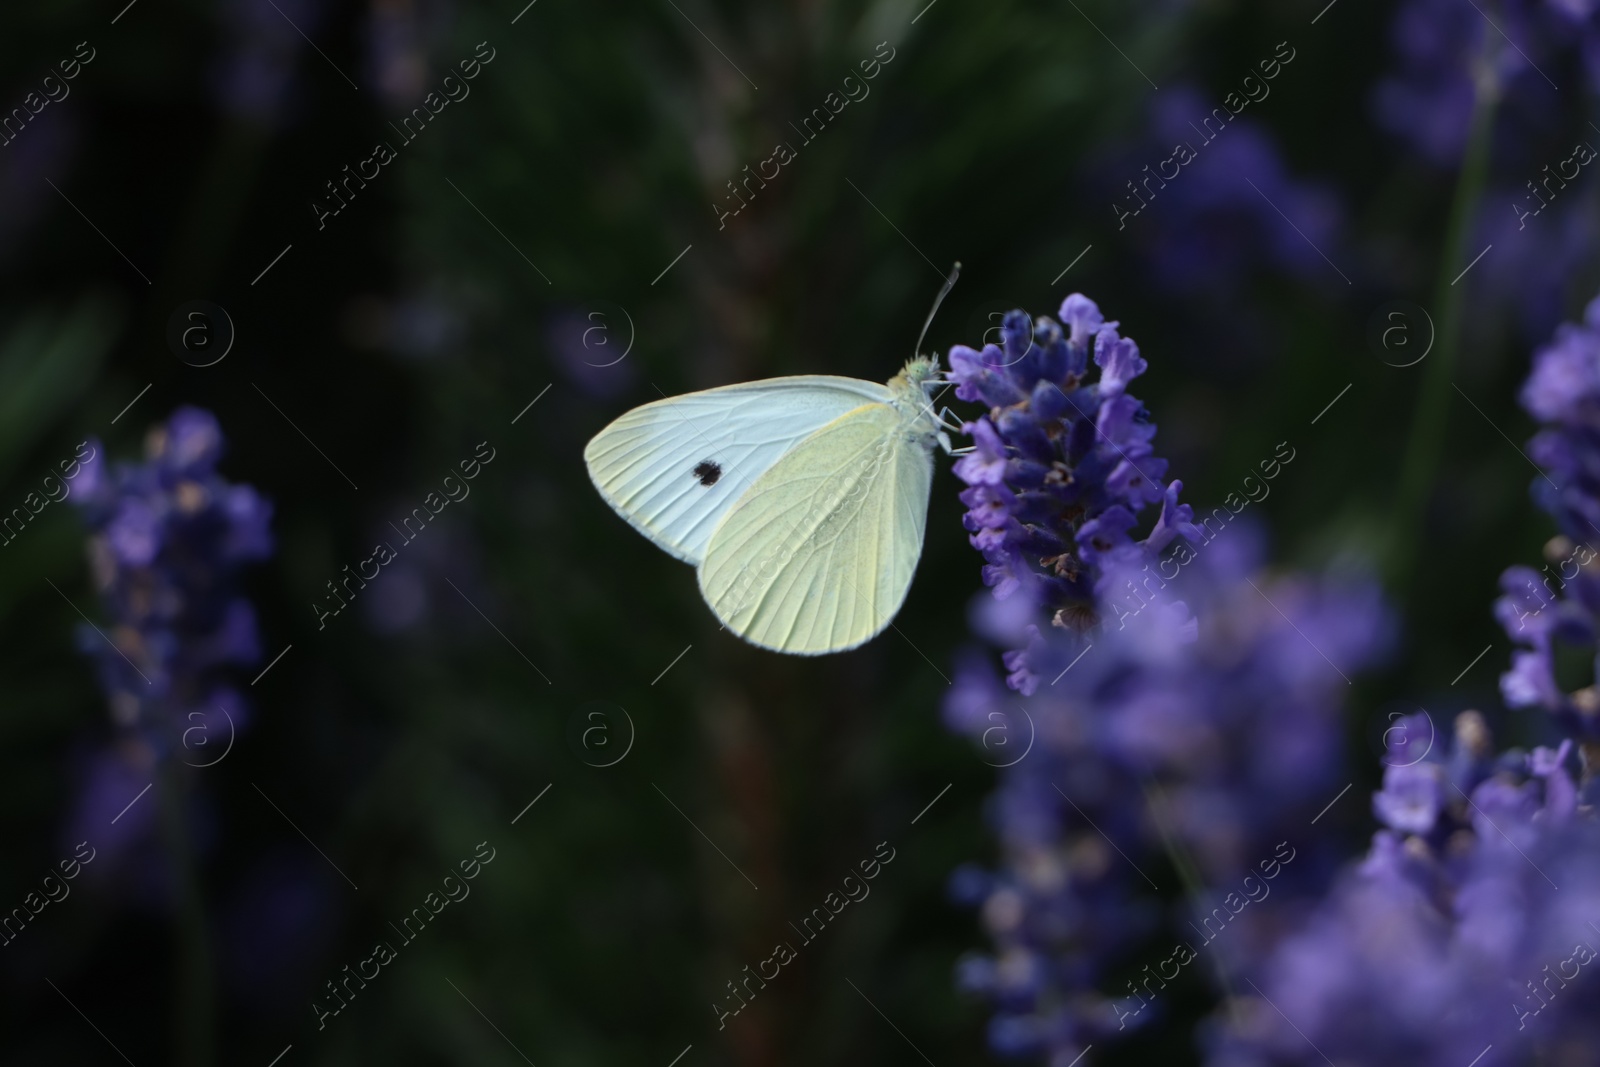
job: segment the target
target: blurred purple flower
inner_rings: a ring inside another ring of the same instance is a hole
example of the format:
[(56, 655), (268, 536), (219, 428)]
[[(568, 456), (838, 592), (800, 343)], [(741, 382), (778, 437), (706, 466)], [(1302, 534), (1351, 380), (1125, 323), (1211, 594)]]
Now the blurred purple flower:
[[(1060, 673), (1020, 704), (974, 656), (963, 665), (944, 709), (949, 727), (974, 739), (990, 757), (1019, 755), (1030, 729), (1034, 744), (1026, 757), (1003, 770), (988, 813), (1001, 844), (1001, 867), (990, 876), (964, 868), (951, 880), (952, 897), (979, 901), (995, 952), (963, 963), (962, 986), (989, 997), (1001, 1013), (990, 1033), (996, 1053), (1037, 1054), (1065, 1064), (1089, 1045), (1109, 1042), (1149, 1023), (1165, 1010), (1164, 982), (1145, 987), (1142, 963), (1155, 967), (1180, 942), (1194, 947), (1203, 976), (1229, 969), (1260, 940), (1260, 914), (1247, 911), (1220, 932), (1205, 924), (1227, 896), (1264, 883), (1276, 898), (1309, 896), (1336, 860), (1327, 839), (1307, 839), (1305, 827), (1340, 790), (1344, 750), (1341, 710), (1347, 683), (1323, 656), (1350, 672), (1374, 663), (1389, 649), (1392, 623), (1371, 580), (1293, 577), (1274, 582), (1220, 549), (1203, 551), (1139, 616), (1120, 629), (1109, 613), (1075, 661), (1067, 638), (1059, 636), (1033, 653)], [(1176, 908), (1146, 879), (1186, 865), (1204, 887)], [(1163, 618), (1159, 609), (1180, 597), (1195, 614)], [(1013, 755), (994, 745), (998, 728), (1016, 734)]]
[[(1591, 917), (1600, 913), (1600, 830), (1590, 818), (1577, 819), (1569, 746), (1493, 757), (1482, 716), (1467, 711), (1457, 718), (1453, 749), (1407, 769), (1390, 766), (1375, 806), (1389, 827), (1376, 833), (1367, 860), (1344, 875), (1323, 903), (1246, 972), (1259, 995), (1245, 995), (1210, 1027), (1210, 1066), (1335, 1062), (1430, 1067), (1529, 1063), (1541, 1048), (1593, 1049), (1600, 1033), (1588, 1008), (1596, 988), (1594, 960), (1600, 939)], [(1402, 780), (1413, 785), (1426, 779), (1445, 788), (1422, 803), (1394, 805), (1382, 800)]]
[[(1491, 333), (1508, 306), (1522, 337), (1532, 344), (1550, 336), (1574, 304), (1588, 294), (1575, 290), (1575, 279), (1587, 278), (1596, 245), (1600, 243), (1600, 209), (1589, 196), (1568, 194), (1545, 208), (1527, 189), (1494, 189), (1486, 193), (1472, 246), (1480, 248), (1492, 245), (1493, 250), (1462, 283), (1474, 285), (1475, 298), (1469, 308), (1472, 329)], [(1587, 143), (1600, 144), (1600, 138), (1590, 137)], [(1538, 215), (1523, 215), (1537, 209)]]
[(395, 110), (409, 110), (426, 92), (427, 58), (415, 4), (412, 0), (373, 0), (366, 26), (366, 59), (369, 76), (388, 105)]
[(1590, 302), (1582, 324), (1561, 324), (1552, 341), (1534, 353), (1532, 370), (1520, 394), (1521, 405), (1544, 426), (1528, 445), (1528, 456), (1543, 469), (1531, 484), (1533, 499), (1554, 518), (1561, 533), (1546, 546), (1547, 564), (1540, 573), (1526, 567), (1510, 567), (1502, 577), (1503, 596), (1495, 603), (1495, 615), (1513, 642), (1527, 647), (1513, 654), (1512, 668), (1501, 679), (1502, 695), (1510, 707), (1545, 707), (1567, 733), (1585, 740), (1600, 738), (1600, 681), (1591, 665), (1588, 686), (1569, 694), (1556, 681), (1554, 655), (1557, 644), (1579, 644), (1593, 660), (1600, 628), (1600, 486), (1600, 300)]
[(618, 307), (606, 307), (585, 313), (574, 310), (558, 312), (546, 320), (545, 337), (556, 366), (572, 383), (585, 393), (597, 399), (611, 398), (627, 390), (635, 381), (635, 372), (625, 356), (632, 347), (634, 326)]
[(1497, 101), (1508, 120), (1496, 132), (1518, 138), (1526, 126), (1546, 120), (1557, 91), (1546, 75), (1565, 50), (1576, 48), (1592, 87), (1600, 88), (1600, 21), (1590, 0), (1506, 0), (1497, 4), (1462, 4), (1452, 0), (1405, 0), (1392, 22), (1390, 37), (1396, 61), (1394, 69), (1375, 87), (1371, 102), (1375, 120), (1423, 157), (1440, 166), (1453, 166), (1462, 158), (1477, 100)]
[(1477, 10), (1453, 0), (1406, 0), (1394, 17), (1390, 35), (1398, 69), (1378, 84), (1372, 95), (1372, 112), (1379, 125), (1409, 142), (1422, 156), (1442, 166), (1458, 162), (1465, 146), (1476, 97), (1472, 77), (1473, 66), (1483, 50), (1483, 35), (1493, 32)]
[(221, 108), (234, 116), (270, 127), (279, 124), (292, 101), (295, 66), (308, 38), (315, 35), (322, 21), (324, 5), (315, 0), (220, 0), (224, 42), (210, 76)]
[(73, 812), (65, 829), (66, 842), (70, 844), (88, 840), (97, 851), (97, 860), (104, 857), (107, 862), (90, 870), (112, 872), (122, 867), (120, 860), (148, 839), (155, 827), (158, 813), (158, 803), (134, 803), (150, 783), (154, 772), (154, 757), (149, 747), (134, 741), (96, 751), (86, 756), (75, 770), (81, 784)]
[[(224, 447), (219, 425), (209, 412), (184, 406), (147, 436), (145, 461), (108, 472), (100, 443), (78, 474), (72, 499), (81, 508), (88, 527), (91, 570), (107, 621), (103, 627), (83, 626), (78, 636), (81, 649), (95, 660), (119, 738), (114, 754), (92, 761), (80, 810), (98, 821), (106, 805), (133, 799), (124, 789), (135, 777), (148, 784), (154, 768), (183, 748), (186, 762), (202, 766), (248, 723), (248, 705), (232, 681), (234, 670), (260, 661), (261, 645), (254, 610), (238, 587), (242, 567), (272, 554), (271, 505), (250, 486), (230, 484), (215, 471)], [(129, 815), (127, 832), (148, 825), (145, 818)], [(102, 828), (93, 838), (112, 840), (117, 832)]]
[(1386, 770), (1383, 789), (1373, 796), (1373, 809), (1379, 819), (1395, 830), (1407, 833), (1426, 834), (1434, 827), (1443, 801), (1439, 769), (1436, 764), (1423, 762), (1411, 765), (1391, 764)]
[[(447, 0), (371, 0), (364, 33), (366, 68), (371, 81), (376, 84), (386, 104), (395, 110), (408, 111), (414, 107), (430, 87), (428, 83), (429, 52), (446, 37), (452, 21), (452, 4)], [(439, 76), (451, 73), (448, 65)]]
[(1336, 250), (1341, 211), (1334, 192), (1318, 185), (1297, 182), (1289, 175), (1268, 130), (1247, 117), (1235, 118), (1208, 143), (1200, 131), (1211, 112), (1198, 90), (1184, 84), (1161, 93), (1152, 106), (1152, 126), (1156, 146), (1167, 152), (1178, 143), (1196, 146), (1199, 156), (1162, 187), (1152, 207), (1152, 226), (1134, 232), (1151, 264), (1153, 280), (1167, 291), (1184, 294), (1229, 292), (1249, 269), (1284, 270), (1311, 280), (1335, 278), (1319, 250)]

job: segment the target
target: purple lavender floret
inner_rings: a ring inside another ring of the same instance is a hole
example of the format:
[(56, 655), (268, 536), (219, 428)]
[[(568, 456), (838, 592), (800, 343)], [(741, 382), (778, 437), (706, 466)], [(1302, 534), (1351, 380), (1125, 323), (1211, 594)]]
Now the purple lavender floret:
[(1530, 488), (1535, 501), (1554, 518), (1561, 533), (1545, 546), (1546, 564), (1539, 572), (1525, 566), (1510, 567), (1501, 577), (1502, 597), (1495, 602), (1495, 616), (1512, 640), (1525, 647), (1513, 653), (1511, 669), (1501, 677), (1502, 696), (1511, 707), (1541, 707), (1550, 712), (1565, 731), (1582, 740), (1600, 739), (1600, 690), (1593, 683), (1569, 693), (1556, 681), (1554, 657), (1558, 645), (1577, 645), (1594, 655), (1600, 630), (1600, 430), (1600, 300), (1589, 303), (1582, 324), (1561, 324), (1551, 343), (1534, 352), (1533, 369), (1519, 396), (1523, 407), (1544, 425), (1528, 446), (1528, 456), (1543, 469)]

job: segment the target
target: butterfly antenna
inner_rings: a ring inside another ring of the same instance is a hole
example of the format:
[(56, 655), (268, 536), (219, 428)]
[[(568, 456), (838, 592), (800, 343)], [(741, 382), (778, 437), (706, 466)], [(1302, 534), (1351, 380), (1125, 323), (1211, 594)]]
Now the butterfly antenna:
[(913, 359), (920, 354), (921, 345), (941, 303), (953, 287), (958, 278), (962, 263), (955, 261), (952, 270), (939, 291), (927, 317), (913, 352)]

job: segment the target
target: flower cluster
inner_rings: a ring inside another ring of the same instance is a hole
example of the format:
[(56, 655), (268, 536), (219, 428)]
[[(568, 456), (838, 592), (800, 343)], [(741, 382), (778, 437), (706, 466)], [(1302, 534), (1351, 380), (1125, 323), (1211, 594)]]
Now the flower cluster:
[(271, 555), (271, 504), (250, 486), (228, 483), (215, 470), (224, 447), (220, 426), (209, 412), (184, 406), (147, 436), (145, 462), (108, 471), (96, 441), (96, 458), (85, 464), (72, 499), (80, 505), (90, 531), (89, 551), (92, 579), (110, 623), (102, 631), (87, 625), (79, 633), (81, 648), (95, 659), (120, 741), (114, 754), (97, 762), (85, 795), (85, 808), (126, 804), (130, 795), (115, 787), (130, 774), (129, 763), (149, 767), (184, 747), (196, 753), (187, 762), (211, 758), (199, 746), (214, 741), (217, 748), (245, 721), (246, 703), (231, 681), (232, 669), (260, 661), (261, 651), (254, 610), (238, 588), (242, 565)]
[[(1148, 367), (1135, 342), (1121, 336), (1092, 300), (1074, 292), (1060, 305), (1061, 325), (1045, 316), (1031, 324), (1027, 313), (1015, 309), (1002, 319), (1001, 345), (987, 344), (981, 351), (958, 345), (949, 350), (950, 374), (959, 399), (982, 402), (990, 410), (967, 427), (975, 448), (955, 465), (955, 473), (968, 487), (960, 497), (969, 509), (963, 521), (987, 562), (982, 576), (1000, 601), (1018, 595), (1052, 613), (1052, 625), (1076, 632), (1088, 631), (1097, 621), (1096, 586), (1107, 580), (1112, 566), (1140, 568), (1191, 524), (1192, 509), (1177, 502), (1182, 483), (1162, 484), (1167, 462), (1155, 456), (1151, 442), (1156, 431), (1143, 404), (1125, 390)], [(1039, 686), (1025, 650), (1011, 654), (1011, 686), (1027, 695)], [(1160, 517), (1144, 539), (1131, 537), (1143, 508), (1159, 503)], [(1098, 379), (1088, 382), (1091, 342)]]
[[(1398, 64), (1377, 86), (1371, 102), (1376, 122), (1407, 142), (1422, 156), (1440, 165), (1454, 165), (1462, 156), (1477, 101), (1496, 101), (1518, 115), (1538, 120), (1540, 110), (1548, 110), (1556, 91), (1544, 75), (1562, 51), (1575, 44), (1592, 84), (1600, 84), (1600, 7), (1589, 0), (1508, 0), (1486, 12), (1483, 5), (1462, 5), (1449, 0), (1406, 0), (1395, 16), (1390, 37)], [(1519, 133), (1513, 123), (1506, 132)]]
[(1600, 1030), (1587, 1007), (1597, 987), (1591, 962), (1600, 950), (1600, 832), (1591, 819), (1578, 817), (1578, 790), (1569, 772), (1571, 744), (1494, 756), (1488, 726), (1475, 711), (1457, 717), (1452, 745), (1418, 753), (1434, 727), (1425, 714), (1404, 723), (1387, 755), (1383, 789), (1373, 797), (1373, 810), (1386, 828), (1377, 832), (1367, 859), (1342, 879), (1308, 921), (1284, 939), (1250, 977), (1257, 995), (1242, 997), (1212, 1032), (1209, 1067), (1332, 1062), (1429, 1067), (1565, 1062), (1555, 1050), (1593, 1048)]
[(1457, 716), (1448, 750), (1425, 712), (1389, 730), (1383, 786), (1371, 803), (1381, 824), (1368, 856), (1248, 974), (1257, 995), (1242, 998), (1212, 1027), (1210, 1067), (1323, 1062), (1489, 1067), (1530, 1062), (1580, 1062), (1600, 1041), (1600, 1026), (1588, 1009), (1598, 988), (1591, 963), (1600, 950), (1600, 826), (1594, 821), (1596, 688), (1566, 694), (1555, 680), (1554, 643), (1578, 643), (1593, 658), (1600, 590), (1594, 550), (1572, 539), (1596, 540), (1600, 412), (1600, 307), (1591, 303), (1583, 326), (1564, 326), (1536, 356), (1521, 402), (1545, 426), (1529, 449), (1543, 469), (1533, 493), (1564, 531), (1548, 548), (1552, 563), (1544, 576), (1524, 566), (1506, 570), (1494, 612), (1513, 640), (1526, 645), (1501, 680), (1502, 695), (1512, 707), (1543, 706), (1568, 737), (1556, 746), (1495, 753), (1484, 717), (1470, 710)]
[[(1483, 187), (1466, 206), (1470, 213), (1468, 247), (1494, 246), (1495, 251), (1466, 282), (1480, 295), (1468, 304), (1464, 328), (1468, 336), (1496, 333), (1509, 318), (1530, 342), (1547, 336), (1579, 293), (1570, 291), (1575, 278), (1583, 278), (1600, 231), (1600, 212), (1591, 199), (1568, 189), (1593, 154), (1591, 133), (1582, 115), (1563, 108), (1563, 93), (1580, 66), (1592, 89), (1600, 88), (1600, 5), (1591, 0), (1516, 0), (1463, 4), (1448, 0), (1403, 0), (1390, 26), (1395, 65), (1377, 85), (1371, 99), (1373, 119), (1419, 156), (1445, 169), (1462, 165), (1475, 119), (1486, 121), (1488, 157), (1482, 176)], [(1461, 190), (1476, 189), (1478, 182), (1463, 172)]]
[[(1342, 675), (1373, 662), (1390, 644), (1391, 623), (1374, 583), (1358, 573), (1272, 579), (1261, 573), (1262, 539), (1247, 519), (1213, 535), (1197, 525), (1149, 447), (1155, 429), (1125, 386), (1146, 364), (1090, 301), (1075, 293), (1062, 307), (1070, 333), (1042, 318), (1031, 333), (1021, 312), (1006, 316), (1002, 346), (951, 350), (952, 378), (991, 411), (968, 428), (977, 448), (958, 464), (968, 516), (994, 598), (980, 601), (975, 625), (1007, 652), (1009, 694), (981, 653), (967, 657), (944, 708), (950, 729), (976, 739), (1002, 773), (989, 813), (1002, 847), (997, 871), (963, 868), (952, 877), (952, 895), (980, 909), (996, 950), (963, 960), (958, 981), (996, 1005), (989, 1041), (999, 1054), (1044, 1056), (1057, 1065), (1173, 1010), (1167, 986), (1191, 960), (1202, 987), (1264, 938), (1244, 897), (1306, 896), (1336, 859), (1306, 834), (1311, 818), (1340, 792)], [(1133, 537), (1141, 508), (1160, 502), (1161, 512), (1144, 538)], [(1091, 337), (1101, 374), (1094, 386), (1084, 383)]]
[[(1202, 989), (1262, 941), (1255, 928), (1264, 909), (1246, 907), (1233, 891), (1292, 897), (1313, 893), (1338, 859), (1309, 823), (1340, 791), (1344, 751), (1341, 712), (1347, 673), (1374, 662), (1387, 648), (1392, 626), (1374, 583), (1356, 575), (1292, 576), (1273, 581), (1259, 571), (1261, 539), (1247, 526), (1216, 539), (1165, 591), (1146, 585), (1152, 606), (1126, 627), (1107, 619), (1077, 661), (1065, 660), (1066, 647), (1035, 645), (1034, 656), (1066, 669), (1023, 706), (1006, 694), (978, 656), (965, 664), (944, 710), (948, 725), (1008, 759), (1031, 737), (1032, 750), (1003, 772), (989, 811), (1001, 844), (1001, 867), (994, 873), (963, 869), (951, 885), (958, 899), (980, 906), (996, 952), (964, 963), (961, 983), (996, 1002), (990, 1042), (1002, 1053), (1047, 1052), (1064, 1065), (1091, 1043), (1109, 1041), (1170, 1011), (1174, 945), (1187, 949)], [(1249, 879), (1262, 863), (1294, 859), (1264, 890)], [(1194, 618), (1169, 597), (1178, 593)]]
[(1600, 634), (1600, 563), (1595, 562), (1600, 544), (1600, 300), (1589, 303), (1582, 325), (1562, 324), (1551, 343), (1535, 352), (1533, 369), (1520, 395), (1521, 404), (1544, 426), (1528, 445), (1529, 456), (1544, 469), (1532, 482), (1533, 499), (1554, 518), (1561, 533), (1545, 547), (1549, 561), (1541, 573), (1524, 566), (1512, 566), (1501, 577), (1503, 596), (1495, 603), (1495, 615), (1513, 641), (1528, 647), (1513, 654), (1511, 669), (1501, 679), (1502, 696), (1510, 707), (1544, 707), (1570, 735), (1586, 740), (1600, 739), (1600, 692), (1591, 665), (1588, 685), (1569, 694), (1557, 683), (1555, 656), (1557, 644), (1581, 645), (1591, 657)]

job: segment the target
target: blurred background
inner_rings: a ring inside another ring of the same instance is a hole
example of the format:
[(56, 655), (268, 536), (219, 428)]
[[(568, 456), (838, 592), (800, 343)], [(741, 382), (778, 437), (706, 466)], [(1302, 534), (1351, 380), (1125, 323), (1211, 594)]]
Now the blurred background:
[[(687, 568), (639, 538), (591, 490), (580, 460), (585, 441), (624, 410), (667, 394), (781, 374), (832, 373), (885, 381), (908, 358), (944, 272), (964, 264), (923, 350), (982, 342), (1011, 307), (1052, 315), (1068, 292), (1085, 291), (1140, 344), (1151, 368), (1139, 385), (1188, 502), (1209, 511), (1285, 440), (1297, 458), (1254, 510), (1283, 566), (1361, 556), (1380, 569), (1401, 624), (1385, 668), (1358, 679), (1345, 711), (1359, 790), (1377, 781), (1370, 737), (1396, 695), (1444, 713), (1492, 702), (1507, 650), (1487, 607), (1502, 567), (1538, 561), (1548, 524), (1527, 505), (1529, 419), (1514, 403), (1530, 351), (1595, 293), (1598, 196), (1587, 172), (1525, 222), (1525, 187), (1593, 131), (1581, 50), (1534, 46), (1526, 66), (1460, 62), (1497, 38), (1470, 6), (1202, 0), (719, 2), (356, 0), (61, 0), (0, 11), (0, 327), (0, 478), (9, 510), (88, 442), (101, 451), (67, 503), (37, 509), (0, 559), (0, 905), (37, 911), (0, 954), (0, 1060), (10, 1063), (352, 1063), (987, 1063), (987, 1005), (957, 991), (956, 961), (987, 946), (980, 922), (947, 891), (952, 869), (995, 861), (987, 807), (995, 762), (946, 729), (939, 715), (982, 583), (947, 461), (939, 459), (924, 557), (897, 627), (856, 652), (814, 660), (773, 656), (719, 632)], [(182, 467), (185, 441), (201, 455), (210, 500), (218, 524), (173, 577), (227, 601), (184, 638), (232, 644), (156, 649), (202, 716), (132, 717), (106, 658), (120, 619), (94, 559), (136, 535), (93, 509), (93, 484), (127, 462)], [(735, 983), (884, 841), (894, 861), (735, 1018), (718, 1018)], [(495, 858), (335, 1016), (332, 990), (466, 859)], [(477, 477), (338, 614), (329, 585), (360, 564), (475, 454)], [(28, 895), (84, 840), (96, 851), (64, 899), (35, 910)], [(1154, 1039), (1171, 1062), (1198, 1062), (1188, 1032), (1201, 1000)], [(1134, 198), (1179, 140), (1199, 149), (1168, 187)], [(1353, 855), (1372, 831), (1362, 803), (1325, 823)], [(1406, 301), (1412, 349), (1372, 339), (1391, 301)], [(1200, 126), (1226, 98), (1239, 117), (1211, 144)], [(1148, 1045), (1094, 1053), (1091, 1062), (1139, 1062)], [(819, 133), (799, 130), (816, 107), (835, 112)], [(1452, 686), (1474, 653), (1500, 648)]]

